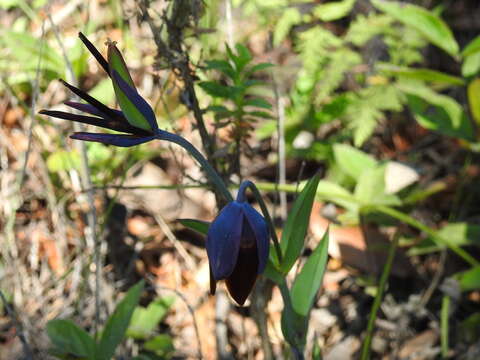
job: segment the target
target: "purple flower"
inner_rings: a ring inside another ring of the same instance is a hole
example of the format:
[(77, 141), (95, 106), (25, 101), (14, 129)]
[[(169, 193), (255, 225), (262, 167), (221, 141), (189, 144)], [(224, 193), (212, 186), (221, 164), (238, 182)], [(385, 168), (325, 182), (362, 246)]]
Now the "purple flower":
[(216, 289), (216, 281), (225, 279), (228, 291), (232, 297), (238, 304), (243, 305), (254, 285), (258, 275), (264, 272), (269, 253), (269, 230), (264, 217), (245, 201), (244, 189), (240, 189), (236, 200), (229, 203), (222, 209), (210, 226), (207, 235), (206, 245), (210, 268), (210, 291), (213, 296)]
[(100, 102), (83, 91), (61, 80), (60, 81), (75, 94), (88, 103), (80, 103), (66, 100), (65, 104), (90, 115), (81, 115), (60, 111), (42, 110), (38, 113), (58, 118), (89, 124), (120, 132), (126, 134), (115, 134), (80, 132), (75, 133), (69, 137), (74, 139), (99, 142), (112, 145), (126, 147), (137, 145), (153, 140), (163, 131), (158, 128), (154, 112), (148, 104), (138, 93), (122, 56), (114, 42), (107, 41), (108, 48), (107, 61), (87, 38), (80, 32), (79, 37), (111, 78), (117, 100), (122, 111), (110, 108)]

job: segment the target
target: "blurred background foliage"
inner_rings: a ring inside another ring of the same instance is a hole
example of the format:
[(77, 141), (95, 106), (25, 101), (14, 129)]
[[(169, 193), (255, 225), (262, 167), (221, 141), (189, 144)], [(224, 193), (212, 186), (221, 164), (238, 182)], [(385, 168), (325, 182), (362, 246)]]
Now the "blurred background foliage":
[[(407, 1), (359, 0), (322, 1), (254, 0), (184, 0), (180, 1), (153, 1), (149, 4), (152, 14), (169, 16), (183, 32), (183, 49), (188, 52), (196, 80), (196, 90), (213, 138), (219, 143), (215, 155), (224, 174), (257, 178), (260, 190), (296, 194), (299, 184), (320, 168), (323, 177), (317, 189), (318, 214), (333, 223), (333, 229), (361, 229), (367, 242), (366, 224), (387, 234), (398, 233), (399, 244), (423, 284), (405, 290), (404, 299), (415, 293), (422, 294), (422, 306), (428, 308), (440, 333), (440, 356), (453, 358), (472, 349), (480, 331), (479, 189), (480, 61), (480, 7), (477, 1), (429, 0)], [(82, 149), (68, 140), (71, 124), (35, 115), (40, 108), (61, 109), (61, 102), (71, 98), (56, 80), (60, 78), (73, 82), (104, 103), (115, 106), (112, 86), (76, 36), (83, 31), (100, 49), (108, 37), (118, 42), (141, 92), (155, 110), (160, 127), (197, 139), (181, 82), (156, 51), (148, 25), (140, 15), (137, 1), (94, 1), (0, 0), (0, 83), (2, 205), (0, 223), (3, 230), (0, 249), (1, 287), (17, 310), (27, 305), (26, 290), (35, 285), (40, 304), (49, 304), (47, 293), (91, 293), (93, 245), (83, 238), (85, 208)], [(193, 165), (167, 147), (149, 144), (125, 150), (89, 142), (86, 147), (92, 187), (121, 186), (148, 164), (155, 164), (167, 173), (161, 184), (182, 193), (182, 186), (204, 184)], [(60, 307), (37, 306), (28, 316), (43, 319), (29, 329), (32, 335), (45, 329), (46, 319), (88, 312), (87, 300), (69, 294)], [(153, 339), (165, 314), (161, 314), (145, 329), (134, 323), (126, 333), (132, 340), (152, 347), (149, 358), (167, 358), (173, 354), (171, 338), (160, 338), (157, 351)], [(100, 236), (106, 236), (122, 192), (118, 189), (98, 194)], [(351, 274), (363, 294), (375, 295), (377, 287), (367, 267)], [(135, 259), (143, 257), (142, 248), (156, 242), (153, 235), (132, 237)], [(41, 225), (47, 238), (58, 241), (52, 249), (30, 239)], [(150, 273), (144, 267), (126, 260), (130, 267), (122, 275)], [(286, 165), (285, 179), (276, 187), (278, 164)], [(118, 278), (107, 271), (110, 294), (122, 286), (112, 285)], [(185, 12), (182, 6), (192, 7), (195, 17), (170, 17)], [(154, 305), (155, 301), (146, 308), (138, 307), (133, 318), (137, 320)], [(108, 267), (115, 262), (105, 244), (103, 251)], [(349, 260), (332, 250), (329, 254), (349, 266)], [(206, 259), (188, 247), (198, 263)], [(417, 333), (429, 326), (410, 325)], [(109, 311), (114, 307), (112, 300), (104, 300)], [(51, 274), (63, 280), (52, 285)], [(439, 277), (429, 291), (430, 277)], [(142, 218), (156, 217), (143, 209)], [(318, 241), (310, 223), (310, 236)], [(453, 305), (436, 299), (453, 299)], [(181, 164), (181, 170), (174, 170), (172, 164)], [(165, 311), (174, 303), (168, 298)], [(78, 276), (71, 286), (71, 274)], [(284, 142), (285, 154), (278, 150)], [(205, 213), (214, 214), (212, 205)]]

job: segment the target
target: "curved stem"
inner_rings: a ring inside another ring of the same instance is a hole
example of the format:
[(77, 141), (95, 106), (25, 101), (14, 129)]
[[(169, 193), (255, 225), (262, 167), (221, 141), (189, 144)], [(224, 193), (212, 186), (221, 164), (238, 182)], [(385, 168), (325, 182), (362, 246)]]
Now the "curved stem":
[(247, 187), (250, 188), (255, 198), (259, 204), (262, 212), (269, 226), (272, 239), (273, 240), (278, 262), (281, 263), (283, 258), (278, 238), (276, 234), (272, 219), (271, 218), (265, 203), (259, 191), (254, 183), (248, 180), (243, 182), (238, 190), (237, 201), (241, 201), (244, 200), (244, 193)]
[(187, 140), (179, 135), (164, 131), (162, 131), (157, 135), (157, 139), (162, 140), (168, 141), (176, 144), (184, 148), (189, 154), (195, 158), (217, 189), (221, 192), (225, 199), (229, 202), (233, 201), (233, 198), (227, 187), (224, 182), (215, 170), (201, 153)]

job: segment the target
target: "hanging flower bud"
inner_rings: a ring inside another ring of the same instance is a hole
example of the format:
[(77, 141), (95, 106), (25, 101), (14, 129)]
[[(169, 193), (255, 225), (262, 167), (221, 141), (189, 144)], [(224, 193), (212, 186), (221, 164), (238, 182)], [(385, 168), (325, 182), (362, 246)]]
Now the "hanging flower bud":
[(215, 293), (216, 281), (226, 280), (227, 289), (232, 297), (238, 304), (243, 305), (254, 285), (258, 275), (264, 272), (269, 252), (269, 230), (264, 217), (245, 201), (245, 187), (241, 186), (236, 201), (231, 202), (224, 207), (210, 226), (207, 235), (206, 247), (210, 266), (210, 288), (211, 294)]

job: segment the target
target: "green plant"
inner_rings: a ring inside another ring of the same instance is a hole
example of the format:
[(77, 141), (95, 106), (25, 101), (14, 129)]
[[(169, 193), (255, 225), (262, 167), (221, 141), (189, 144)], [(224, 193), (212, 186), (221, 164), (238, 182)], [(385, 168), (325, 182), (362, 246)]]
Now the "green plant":
[(134, 311), (137, 305), (144, 287), (144, 282), (142, 281), (130, 288), (123, 300), (119, 302), (113, 314), (109, 317), (101, 334), (97, 334), (93, 337), (70, 320), (62, 320), (58, 319), (50, 321), (47, 325), (47, 333), (52, 343), (53, 347), (50, 353), (60, 359), (79, 358), (89, 360), (110, 360), (115, 353), (115, 350), (124, 338)]

